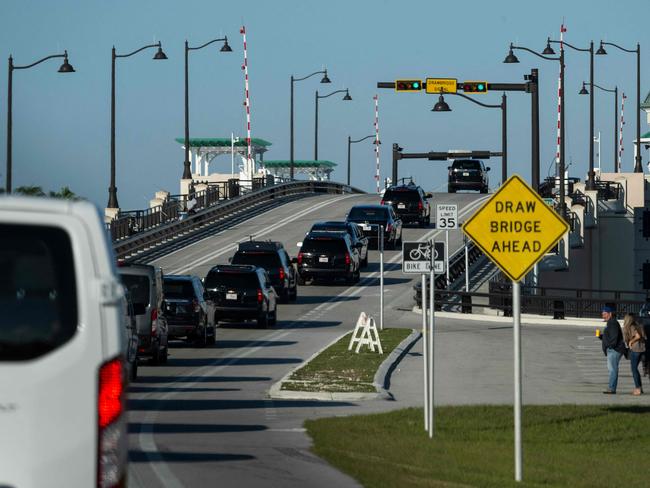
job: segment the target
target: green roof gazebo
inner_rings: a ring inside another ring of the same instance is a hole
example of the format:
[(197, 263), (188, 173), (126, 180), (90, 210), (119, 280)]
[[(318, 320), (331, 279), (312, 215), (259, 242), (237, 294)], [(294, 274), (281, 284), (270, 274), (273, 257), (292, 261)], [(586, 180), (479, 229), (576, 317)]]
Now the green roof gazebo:
[[(324, 180), (330, 180), (331, 173), (338, 164), (325, 160), (294, 160), (293, 164), (294, 168), (294, 175), (301, 173), (306, 174), (309, 180), (323, 181)], [(268, 160), (263, 163), (267, 171), (275, 176), (287, 179), (290, 178), (290, 174), (291, 160)]]

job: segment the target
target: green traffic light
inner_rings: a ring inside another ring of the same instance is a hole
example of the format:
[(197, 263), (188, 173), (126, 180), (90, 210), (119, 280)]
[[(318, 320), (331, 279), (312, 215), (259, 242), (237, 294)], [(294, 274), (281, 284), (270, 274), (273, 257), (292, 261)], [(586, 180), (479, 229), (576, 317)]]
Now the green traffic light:
[(478, 91), (483, 91), (485, 87), (484, 84), (478, 84), (477, 87)]
[(416, 89), (420, 88), (419, 87), (419, 83), (418, 82), (414, 82), (413, 84), (413, 88)]

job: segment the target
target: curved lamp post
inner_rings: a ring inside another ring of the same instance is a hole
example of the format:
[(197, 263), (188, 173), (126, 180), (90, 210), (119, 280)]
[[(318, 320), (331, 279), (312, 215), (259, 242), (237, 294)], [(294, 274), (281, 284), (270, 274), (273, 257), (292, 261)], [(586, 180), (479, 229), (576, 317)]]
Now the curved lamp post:
[(112, 51), (111, 74), (111, 145), (110, 149), (111, 153), (111, 180), (109, 190), (109, 199), (107, 208), (115, 209), (119, 208), (117, 197), (117, 189), (115, 185), (115, 62), (117, 58), (124, 58), (129, 57), (149, 48), (159, 48), (153, 58), (155, 60), (166, 60), (167, 58), (161, 47), (161, 42), (144, 46), (130, 53), (122, 55), (116, 53), (114, 45)]
[(9, 194), (12, 192), (12, 97), (13, 71), (16, 70), (28, 69), (37, 65), (47, 60), (54, 58), (63, 58), (64, 60), (58, 71), (60, 73), (70, 73), (75, 72), (74, 68), (69, 64), (67, 50), (62, 54), (50, 55), (39, 60), (31, 64), (22, 66), (15, 66), (13, 63), (13, 57), (10, 55), (8, 59), (8, 86), (7, 109), (7, 136), (6, 147), (7, 151), (6, 168), (6, 193)]
[(310, 74), (304, 77), (295, 78), (292, 74), (290, 78), (290, 179), (294, 180), (294, 83), (305, 80), (319, 74), (323, 74), (323, 78), (321, 79), (321, 83), (331, 83), (327, 73), (327, 68)]
[(612, 46), (622, 51), (630, 53), (636, 53), (637, 57), (637, 85), (636, 108), (636, 151), (634, 173), (643, 173), (642, 164), (641, 148), (640, 146), (641, 142), (640, 129), (641, 96), (640, 91), (640, 45), (638, 42), (636, 49), (629, 50), (610, 42), (603, 42), (601, 39), (599, 48), (595, 54), (598, 55), (606, 55), (607, 53), (603, 46), (606, 45)]
[[(459, 93), (447, 92), (446, 94), (459, 96), (468, 100), (480, 106), (488, 108), (500, 108), (502, 112), (502, 184), (506, 181), (507, 177), (507, 97), (504, 91), (502, 95), (502, 101), (500, 105), (482, 103), (466, 95)], [(451, 109), (444, 99), (443, 93), (441, 92), (439, 99), (432, 109), (435, 112), (449, 112)]]
[[(376, 134), (373, 134), (356, 140), (352, 140), (350, 136), (348, 136), (347, 153), (347, 184), (349, 187), (351, 180), (351, 144), (361, 142), (370, 138), (376, 138)], [(372, 144), (380, 143), (380, 141), (377, 141)]]
[(190, 51), (199, 50), (214, 43), (223, 41), (224, 43), (219, 52), (232, 52), (232, 48), (228, 45), (227, 36), (226, 37), (215, 39), (197, 47), (189, 47), (187, 39), (185, 42), (184, 57), (185, 100), (184, 102), (185, 108), (185, 125), (184, 142), (185, 150), (184, 169), (182, 179), (192, 179), (191, 167), (191, 163), (189, 159), (189, 138), (189, 93), (188, 56)]
[(589, 52), (590, 56), (590, 73), (589, 84), (590, 88), (589, 129), (589, 167), (588, 176), (586, 184), (586, 190), (595, 190), (594, 151), (593, 147), (594, 133), (594, 100), (593, 96), (594, 74), (594, 56), (593, 41), (590, 41), (590, 44), (588, 48), (579, 48), (570, 44), (565, 41), (552, 40), (547, 37), (547, 45), (542, 54), (552, 55), (556, 53), (549, 44), (553, 43), (560, 44), (561, 46), (565, 45), (576, 51), (585, 52)]
[[(607, 92), (614, 93), (614, 131), (613, 129), (614, 137), (614, 160), (613, 158), (614, 166), (614, 172), (618, 172), (618, 166), (617, 162), (618, 150), (617, 118), (618, 102), (618, 90), (616, 85), (614, 89), (608, 89), (600, 86), (592, 82), (593, 87), (601, 90)], [(586, 88), (584, 81), (582, 88), (579, 92), (580, 95), (584, 95), (590, 93)], [(593, 89), (592, 94), (593, 96)]]
[(337, 90), (327, 95), (320, 96), (316, 90), (315, 94), (315, 123), (314, 125), (315, 129), (314, 152), (314, 160), (318, 160), (318, 115), (319, 99), (327, 98), (335, 94), (345, 92), (345, 96), (341, 100), (347, 101), (351, 101), (352, 99), (349, 93), (348, 89), (340, 89), (342, 90)]
[(519, 63), (518, 58), (514, 55), (513, 50), (522, 50), (533, 54), (538, 57), (546, 60), (559, 61), (560, 65), (560, 123), (561, 127), (560, 140), (560, 158), (559, 162), (560, 184), (560, 213), (564, 219), (566, 216), (565, 187), (565, 179), (564, 175), (565, 169), (565, 138), (564, 81), (564, 71), (565, 67), (564, 58), (564, 48), (560, 49), (560, 53), (558, 57), (552, 57), (541, 54), (524, 46), (515, 46), (511, 42), (509, 52), (503, 62), (508, 64)]

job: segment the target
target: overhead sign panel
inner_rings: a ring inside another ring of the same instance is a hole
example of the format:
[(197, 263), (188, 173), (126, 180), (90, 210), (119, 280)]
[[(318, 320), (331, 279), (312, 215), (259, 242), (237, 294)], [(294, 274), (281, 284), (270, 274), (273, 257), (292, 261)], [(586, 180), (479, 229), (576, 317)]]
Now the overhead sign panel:
[(462, 227), (463, 232), (513, 281), (520, 281), (524, 276), (556, 243), (569, 229), (568, 223), (542, 200), (540, 196), (517, 175), (513, 175), (501, 187)]
[(430, 94), (451, 93), (457, 93), (457, 79), (453, 78), (426, 78), (426, 93)]

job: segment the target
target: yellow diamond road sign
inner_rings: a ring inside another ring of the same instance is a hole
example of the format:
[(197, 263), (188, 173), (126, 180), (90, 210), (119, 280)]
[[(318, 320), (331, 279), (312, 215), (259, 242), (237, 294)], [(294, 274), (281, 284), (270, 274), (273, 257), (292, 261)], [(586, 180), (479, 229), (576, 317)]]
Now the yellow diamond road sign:
[(500, 188), (462, 227), (465, 234), (513, 281), (520, 281), (523, 277), (555, 244), (569, 229), (567, 223), (541, 199), (539, 195), (518, 176), (513, 174)]

